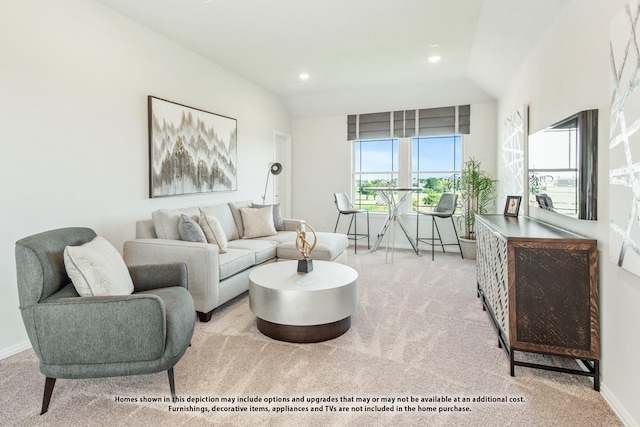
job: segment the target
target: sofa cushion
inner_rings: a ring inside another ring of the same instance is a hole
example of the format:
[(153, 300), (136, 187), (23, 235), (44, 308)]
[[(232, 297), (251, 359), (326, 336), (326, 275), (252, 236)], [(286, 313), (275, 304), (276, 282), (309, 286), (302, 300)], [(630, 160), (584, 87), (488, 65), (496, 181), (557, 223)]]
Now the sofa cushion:
[(278, 231), (276, 235), (271, 236), (267, 236), (254, 239), (252, 240), (263, 240), (270, 241), (274, 242), (278, 244), (289, 242), (295, 242), (297, 235), (297, 233), (293, 231)]
[(229, 248), (225, 254), (219, 254), (219, 270), (220, 280), (223, 280), (249, 268), (255, 264), (255, 256), (254, 251), (242, 249), (233, 249)]
[[(346, 235), (342, 234), (337, 234), (325, 232), (316, 233), (318, 241), (316, 246), (311, 254), (311, 259), (328, 261), (332, 261), (345, 251), (348, 245), (348, 240)], [(295, 260), (303, 258), (301, 254), (296, 247), (295, 237), (294, 240), (280, 244), (277, 248), (277, 255), (279, 258)]]
[(181, 214), (179, 219), (178, 228), (180, 240), (194, 242), (207, 243), (207, 239), (203, 230), (197, 222), (183, 214)]
[(273, 220), (276, 231), (283, 231), (285, 228), (283, 219), (281, 215), (281, 207), (280, 202), (272, 205), (262, 205), (253, 203), (252, 206), (254, 208), (263, 208), (267, 206), (272, 206)]
[(213, 205), (203, 206), (198, 208), (201, 213), (215, 217), (218, 221), (223, 229), (228, 241), (239, 239), (241, 237), (238, 231), (235, 220), (229, 205), (227, 204), (220, 204), (218, 205)]
[(239, 238), (242, 238), (244, 234), (244, 228), (243, 223), (242, 216), (240, 212), (240, 208), (247, 207), (251, 207), (252, 201), (241, 201), (239, 202), (229, 202), (229, 206), (239, 234)]
[(214, 216), (201, 213), (199, 220), (199, 223), (206, 237), (207, 242), (218, 245), (220, 253), (225, 253), (228, 246), (228, 240), (220, 222)]
[(132, 294), (134, 286), (127, 267), (118, 251), (104, 238), (97, 236), (92, 240), (80, 246), (67, 246), (64, 250), (63, 256), (66, 272), (80, 296), (95, 296), (128, 295)]
[(260, 264), (276, 257), (276, 251), (277, 243), (273, 241), (254, 239), (240, 239), (229, 243), (229, 248), (251, 250), (255, 255), (255, 264)]
[(242, 239), (250, 239), (260, 237), (277, 235), (277, 232), (274, 226), (271, 206), (267, 206), (263, 208), (254, 208), (246, 207), (240, 208), (244, 230)]
[(160, 209), (152, 212), (152, 217), (156, 233), (158, 238), (165, 239), (180, 240), (180, 238), (178, 226), (180, 215), (183, 214), (196, 221), (199, 215), (199, 210), (195, 206), (190, 208), (176, 209), (172, 210), (168, 209)]
[(156, 233), (154, 224), (152, 219), (145, 219), (136, 221), (136, 239), (147, 238), (158, 238)]

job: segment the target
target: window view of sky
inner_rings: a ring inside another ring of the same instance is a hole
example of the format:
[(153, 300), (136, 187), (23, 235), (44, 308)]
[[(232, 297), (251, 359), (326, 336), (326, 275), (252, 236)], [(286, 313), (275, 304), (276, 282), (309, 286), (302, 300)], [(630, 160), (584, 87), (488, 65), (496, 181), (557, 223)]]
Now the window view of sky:
[[(367, 190), (367, 187), (385, 186), (391, 183), (397, 184), (399, 177), (403, 177), (414, 186), (423, 186), (423, 191), (412, 194), (412, 203), (415, 209), (426, 206), (435, 206), (442, 192), (449, 191), (455, 191), (455, 181), (460, 172), (462, 160), (462, 137), (458, 135), (431, 137), (419, 137), (408, 139), (402, 139), (366, 140), (354, 141), (354, 198), (357, 206), (377, 210), (385, 209), (377, 199), (375, 191)], [(411, 160), (407, 166), (412, 170), (400, 170), (399, 153), (399, 144), (406, 144), (406, 150), (410, 150)]]
[(412, 171), (456, 171), (461, 169), (461, 136), (447, 136), (445, 137), (430, 137), (414, 138), (412, 142)]
[(356, 153), (355, 172), (398, 172), (398, 139), (387, 139), (385, 140), (378, 140), (356, 141)]

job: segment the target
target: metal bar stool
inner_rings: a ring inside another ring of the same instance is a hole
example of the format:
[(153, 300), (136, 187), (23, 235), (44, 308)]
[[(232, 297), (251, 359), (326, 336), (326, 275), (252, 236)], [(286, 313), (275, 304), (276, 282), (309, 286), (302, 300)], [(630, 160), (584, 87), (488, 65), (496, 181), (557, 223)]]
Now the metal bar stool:
[[(334, 198), (335, 204), (338, 210), (338, 216), (334, 230), (334, 234), (337, 230), (341, 215), (351, 215), (351, 219), (347, 233), (348, 238), (354, 240), (354, 253), (357, 253), (357, 240), (367, 237), (367, 248), (370, 249), (369, 224), (369, 209), (356, 209), (351, 202), (347, 193), (334, 193)], [(357, 233), (357, 221), (355, 221), (357, 213), (366, 213), (367, 225), (367, 233)], [(354, 233), (350, 232), (352, 225), (354, 225)]]
[[(457, 203), (458, 195), (454, 193), (443, 193), (434, 209), (430, 211), (417, 211), (416, 232), (416, 247), (422, 242), (431, 245), (432, 260), (434, 260), (434, 245), (440, 245), (444, 253), (445, 251), (444, 246), (451, 245), (456, 245), (459, 247), (462, 258), (464, 258), (453, 218)], [(443, 243), (437, 224), (435, 220), (436, 216), (438, 218), (450, 218), (452, 223), (457, 243)], [(426, 215), (431, 217), (432, 221), (432, 229), (430, 238), (419, 238), (419, 222), (420, 215)], [(437, 231), (437, 238), (434, 236)]]

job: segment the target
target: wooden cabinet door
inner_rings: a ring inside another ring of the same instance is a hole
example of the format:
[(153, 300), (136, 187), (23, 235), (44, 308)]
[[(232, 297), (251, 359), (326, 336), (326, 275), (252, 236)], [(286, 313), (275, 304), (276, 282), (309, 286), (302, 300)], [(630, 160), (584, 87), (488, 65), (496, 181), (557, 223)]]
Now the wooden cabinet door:
[(598, 267), (596, 242), (588, 239), (562, 240), (539, 240), (510, 240), (508, 249), (509, 265), (510, 346), (516, 349), (555, 354), (590, 359), (599, 359), (598, 296), (597, 275)]

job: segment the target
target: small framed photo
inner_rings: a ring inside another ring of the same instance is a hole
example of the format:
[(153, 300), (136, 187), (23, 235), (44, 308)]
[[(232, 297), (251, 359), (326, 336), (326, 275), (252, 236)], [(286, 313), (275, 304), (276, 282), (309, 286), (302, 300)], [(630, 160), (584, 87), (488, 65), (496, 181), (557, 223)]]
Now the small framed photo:
[(544, 195), (536, 195), (536, 200), (540, 208), (548, 210), (552, 210), (551, 209), (549, 205), (549, 199)]
[(518, 217), (518, 214), (521, 201), (521, 196), (507, 196), (506, 204), (505, 205), (504, 216)]

